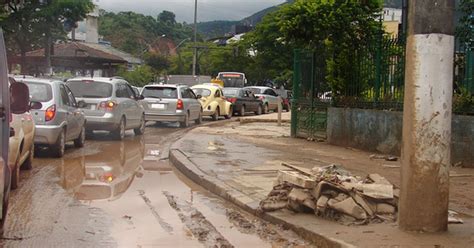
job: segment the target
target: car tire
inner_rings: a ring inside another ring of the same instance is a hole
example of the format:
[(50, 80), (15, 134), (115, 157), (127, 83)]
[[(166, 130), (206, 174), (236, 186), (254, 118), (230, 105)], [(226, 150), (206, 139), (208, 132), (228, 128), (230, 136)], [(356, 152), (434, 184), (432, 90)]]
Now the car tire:
[(269, 109), (268, 104), (264, 104), (263, 110), (263, 114), (268, 114), (269, 113)]
[(20, 169), (27, 170), (31, 170), (32, 168), (33, 158), (34, 160), (35, 149), (34, 144), (32, 144), (30, 150), (28, 158), (27, 158), (21, 166)]
[(183, 121), (179, 123), (179, 126), (182, 128), (187, 128), (189, 125), (189, 114), (187, 114), (189, 113), (185, 114), (184, 119)]
[(255, 110), (255, 114), (257, 115), (261, 115), (262, 113), (262, 106), (260, 105), (259, 104), (256, 112)]
[(246, 106), (242, 105), (239, 111), (239, 114), (241, 117), (245, 116), (245, 107)]
[(195, 120), (195, 124), (198, 125), (202, 123), (202, 110), (199, 114), (198, 118)]
[(52, 146), (51, 147), (52, 152), (54, 157), (60, 158), (64, 156), (65, 151), (65, 147), (66, 139), (65, 131), (63, 128), (63, 130), (60, 134), (55, 144)]
[(233, 111), (233, 107), (231, 106), (229, 110), (229, 111), (228, 115), (223, 116), (226, 118), (224, 119), (231, 119), (232, 117)]
[(213, 121), (217, 121), (219, 117), (220, 113), (219, 108), (216, 108), (216, 110), (213, 114), (212, 116), (211, 116)]
[(120, 121), (119, 125), (116, 130), (115, 129), (112, 133), (113, 138), (116, 140), (123, 140), (125, 136), (125, 119), (123, 116)]
[(140, 135), (144, 134), (145, 130), (145, 126), (146, 124), (144, 115), (143, 115), (140, 122), (140, 126), (139, 128), (135, 128), (134, 131), (135, 135)]
[(80, 148), (84, 147), (86, 138), (86, 132), (85, 127), (82, 127), (81, 133), (79, 134), (78, 138), (74, 140), (74, 143), (75, 147)]

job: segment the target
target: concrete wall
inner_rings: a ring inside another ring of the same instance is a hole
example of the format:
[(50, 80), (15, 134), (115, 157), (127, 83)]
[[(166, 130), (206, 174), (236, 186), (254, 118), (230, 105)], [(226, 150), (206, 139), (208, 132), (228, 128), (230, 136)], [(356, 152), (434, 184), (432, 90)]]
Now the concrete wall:
[[(351, 147), (363, 150), (395, 155), (400, 155), (402, 134), (402, 121), (403, 117), (402, 112), (358, 109), (328, 108), (327, 133), (327, 138), (328, 142), (335, 145)], [(474, 116), (454, 116), (452, 124), (452, 160), (453, 164), (461, 162), (465, 166), (474, 167)]]

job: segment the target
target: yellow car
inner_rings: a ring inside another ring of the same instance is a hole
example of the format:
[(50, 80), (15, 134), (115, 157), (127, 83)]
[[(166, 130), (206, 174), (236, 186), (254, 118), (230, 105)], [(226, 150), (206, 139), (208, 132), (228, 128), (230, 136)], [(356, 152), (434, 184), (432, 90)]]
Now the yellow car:
[(211, 116), (214, 121), (218, 120), (219, 116), (224, 116), (226, 120), (232, 117), (233, 108), (231, 102), (227, 101), (223, 94), (222, 89), (219, 85), (213, 84), (202, 84), (200, 85), (196, 85), (191, 88), (200, 101), (203, 109), (202, 116)]

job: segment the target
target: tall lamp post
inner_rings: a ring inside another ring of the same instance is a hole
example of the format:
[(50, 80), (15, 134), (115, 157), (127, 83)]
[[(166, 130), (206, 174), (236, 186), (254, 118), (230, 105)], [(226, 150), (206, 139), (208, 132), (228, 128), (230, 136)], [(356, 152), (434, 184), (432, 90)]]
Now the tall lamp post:
[(178, 44), (176, 47), (171, 50), (172, 51), (177, 51), (178, 55), (179, 63), (179, 73), (182, 74), (182, 68), (181, 55), (178, 49), (181, 45), (182, 45), (187, 41), (192, 39), (190, 38), (186, 38), (184, 39), (179, 43)]
[(192, 71), (192, 75), (195, 76), (196, 74), (197, 53), (197, 49), (196, 45), (197, 39), (197, 0), (195, 0), (195, 4), (194, 19), (194, 41), (193, 39), (194, 45), (193, 60)]

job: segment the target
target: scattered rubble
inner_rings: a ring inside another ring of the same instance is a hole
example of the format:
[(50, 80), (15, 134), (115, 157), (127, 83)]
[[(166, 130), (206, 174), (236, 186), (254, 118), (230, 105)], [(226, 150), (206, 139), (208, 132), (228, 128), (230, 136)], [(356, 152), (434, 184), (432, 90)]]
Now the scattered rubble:
[(289, 170), (280, 170), (274, 188), (260, 204), (261, 211), (274, 211), (280, 209), (286, 208), (296, 212), (302, 212), (306, 213), (311, 212), (319, 216), (335, 220), (345, 224), (364, 224), (372, 222), (381, 222), (385, 221), (392, 222), (396, 220), (398, 204), (399, 190), (385, 178), (377, 174), (370, 174), (364, 179), (355, 176), (338, 165), (331, 165), (323, 167), (314, 167), (311, 171), (307, 172), (295, 166), (284, 164)]
[(394, 161), (398, 161), (398, 157), (391, 155), (390, 155), (373, 154), (369, 156), (370, 159), (375, 160), (379, 160)]

